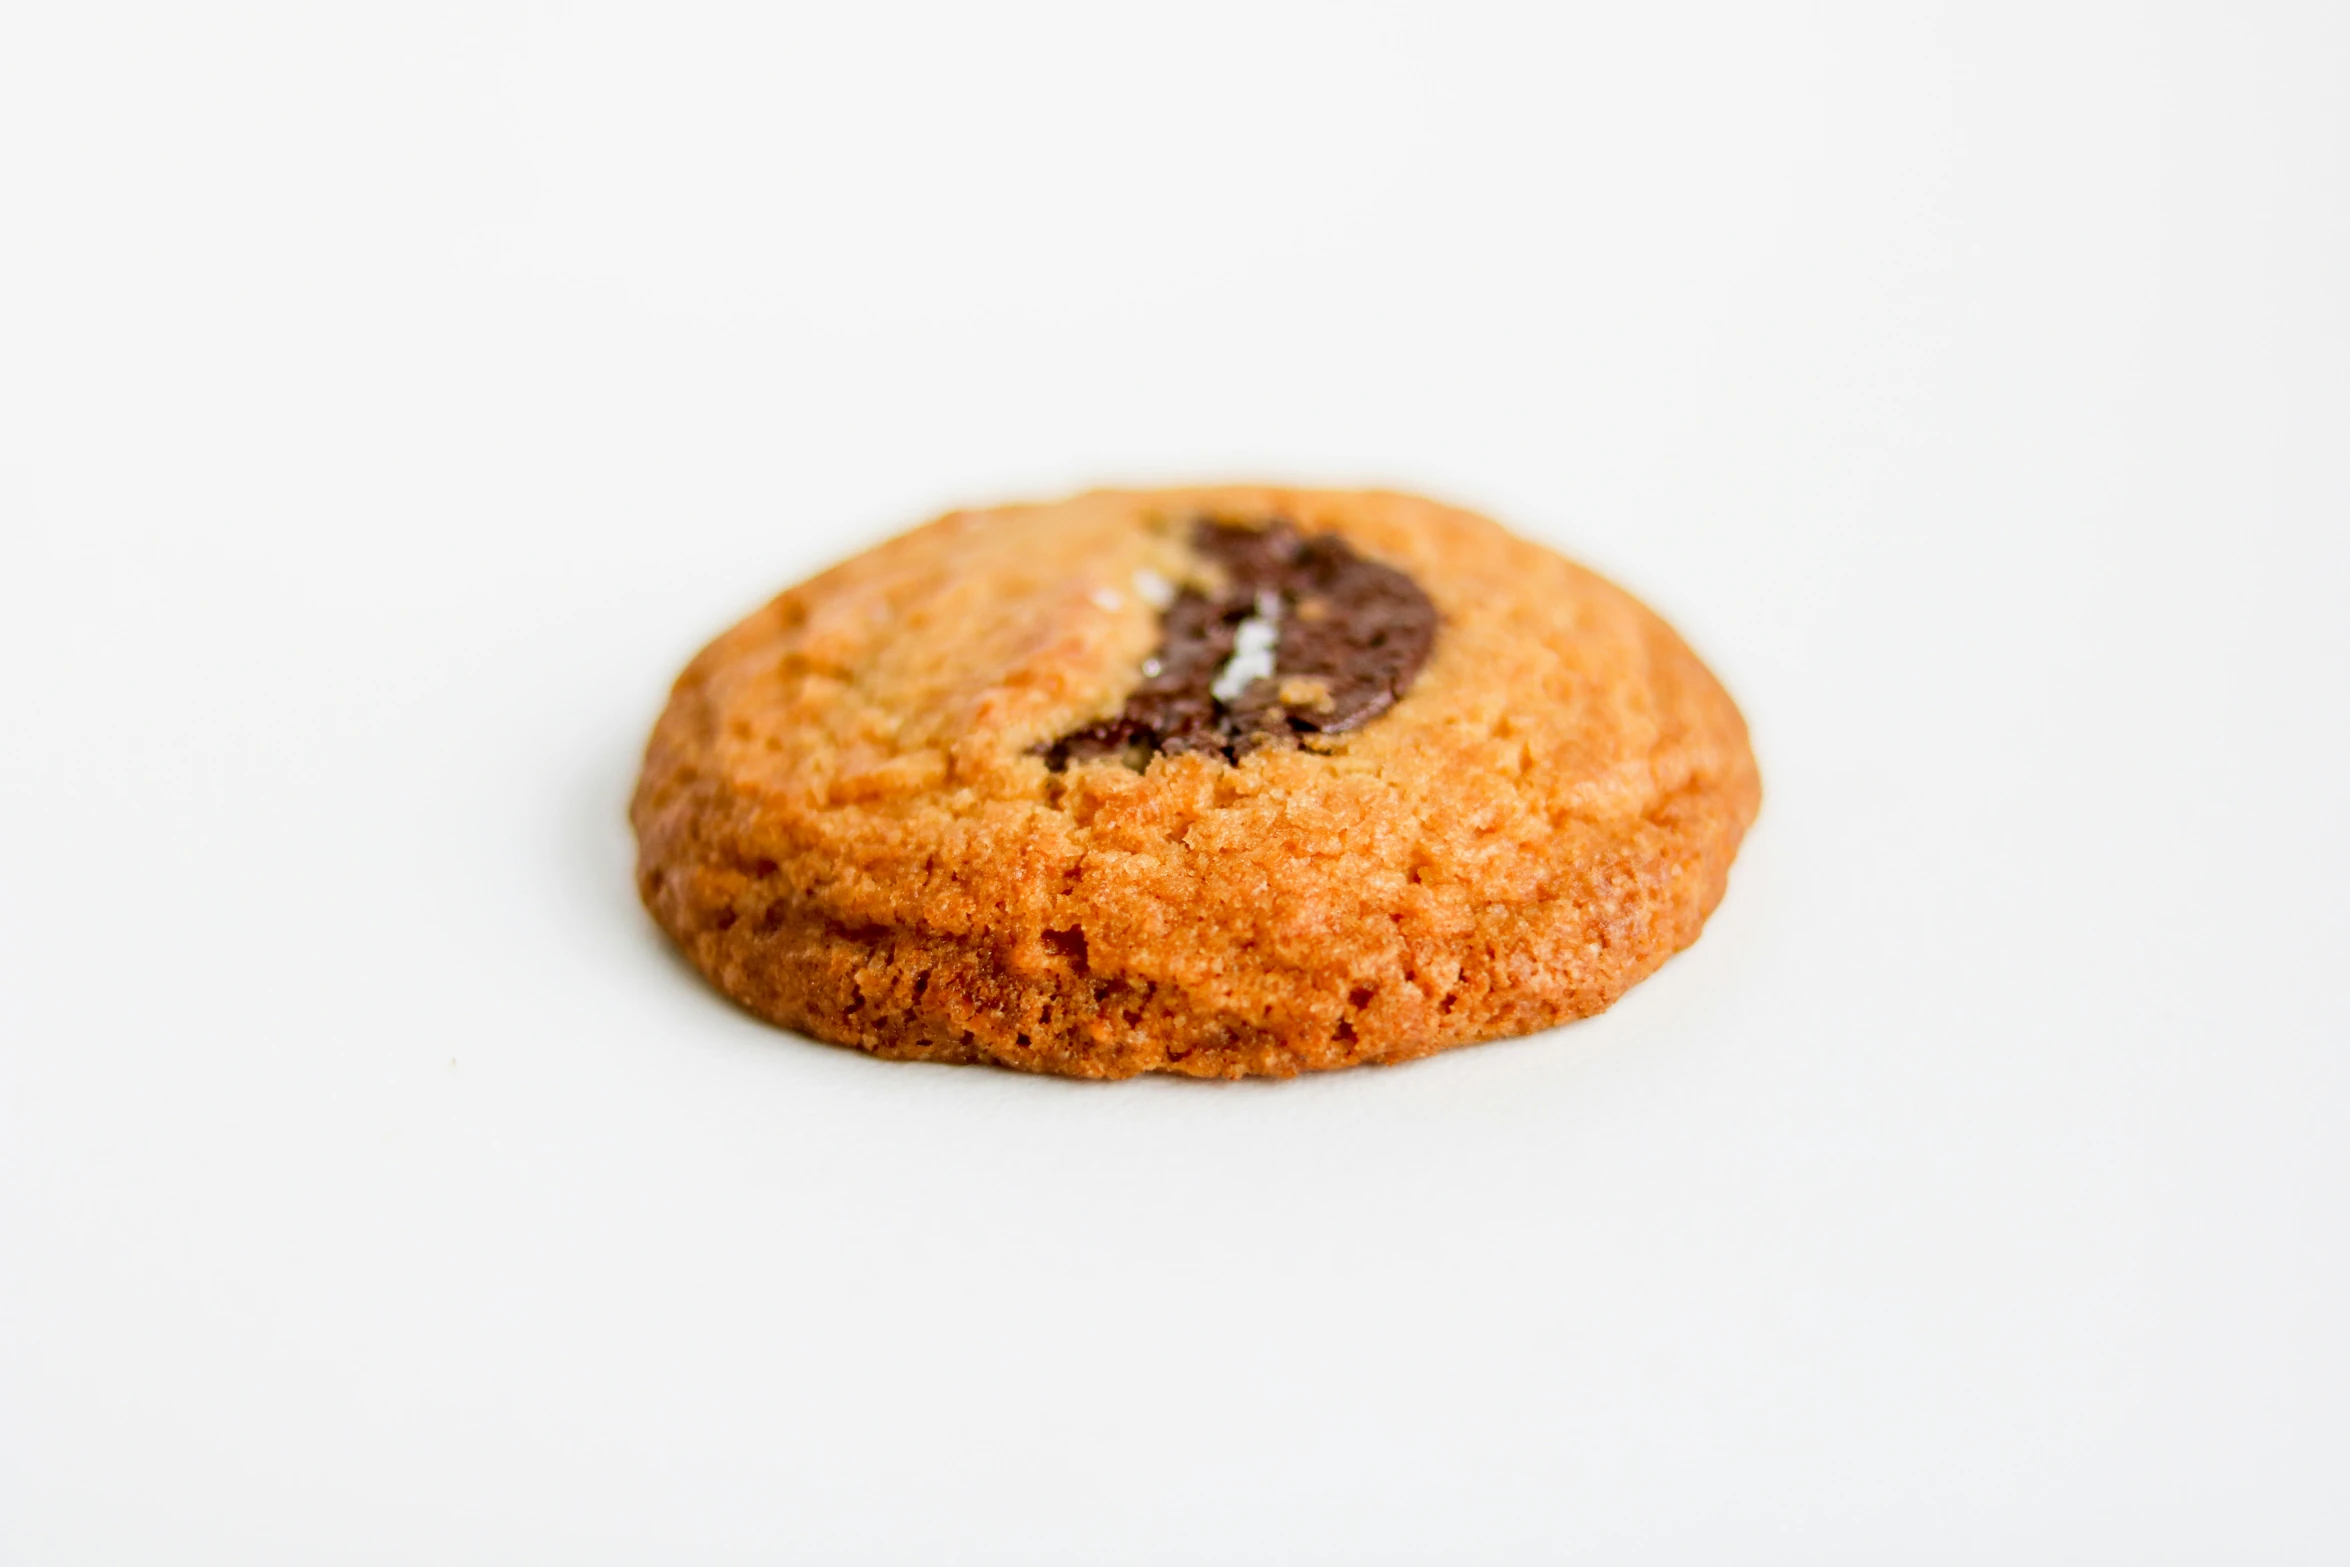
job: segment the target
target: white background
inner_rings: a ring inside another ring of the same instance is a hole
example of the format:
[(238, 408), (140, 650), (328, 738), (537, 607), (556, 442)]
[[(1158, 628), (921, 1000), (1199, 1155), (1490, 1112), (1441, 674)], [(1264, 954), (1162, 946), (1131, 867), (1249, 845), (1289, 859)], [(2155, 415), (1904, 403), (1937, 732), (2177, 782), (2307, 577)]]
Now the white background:
[[(2321, 1562), (2350, 1556), (2350, 834), (2350, 9), (2321, 5), (824, 8), (12, 7), (0, 38), (0, 1549), (21, 1562)], [(1676, 620), (1745, 705), (1765, 772), (1766, 809), (1706, 938), (1599, 1021), (1408, 1067), (1283, 1084), (1093, 1086), (863, 1060), (755, 1024), (674, 960), (633, 902), (624, 797), (668, 679), (702, 641), (789, 580), (944, 507), (1126, 482), (1244, 477), (1403, 485), (1474, 504), (1613, 573)]]

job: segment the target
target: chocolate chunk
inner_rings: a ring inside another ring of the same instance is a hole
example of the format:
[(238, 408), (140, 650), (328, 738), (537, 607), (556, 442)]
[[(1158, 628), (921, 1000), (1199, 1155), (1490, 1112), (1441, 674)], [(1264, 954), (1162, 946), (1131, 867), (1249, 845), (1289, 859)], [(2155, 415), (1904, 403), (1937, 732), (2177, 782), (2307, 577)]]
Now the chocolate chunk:
[[(1119, 755), (1138, 767), (1152, 755), (1212, 752), (1231, 760), (1260, 747), (1352, 731), (1386, 711), (1409, 686), (1433, 646), (1437, 620), (1433, 604), (1405, 573), (1359, 556), (1335, 534), (1302, 535), (1284, 520), (1257, 527), (1202, 521), (1194, 530), (1194, 548), (1221, 568), (1224, 584), (1213, 593), (1186, 586), (1162, 613), (1162, 638), (1145, 679), (1114, 718), (1086, 726), (1040, 749), (1055, 772), (1076, 760)], [(1272, 636), (1272, 672), (1247, 678), (1259, 665), (1267, 634)]]

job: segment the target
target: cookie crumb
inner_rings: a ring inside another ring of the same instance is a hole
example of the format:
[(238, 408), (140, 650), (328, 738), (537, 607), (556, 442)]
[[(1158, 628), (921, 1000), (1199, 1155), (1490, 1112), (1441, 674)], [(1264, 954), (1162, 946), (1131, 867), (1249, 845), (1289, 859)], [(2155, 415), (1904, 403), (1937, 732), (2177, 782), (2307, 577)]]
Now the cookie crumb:
[(1282, 678), (1277, 688), (1278, 699), (1285, 708), (1315, 710), (1328, 710), (1333, 704), (1333, 696), (1326, 682), (1311, 678)]

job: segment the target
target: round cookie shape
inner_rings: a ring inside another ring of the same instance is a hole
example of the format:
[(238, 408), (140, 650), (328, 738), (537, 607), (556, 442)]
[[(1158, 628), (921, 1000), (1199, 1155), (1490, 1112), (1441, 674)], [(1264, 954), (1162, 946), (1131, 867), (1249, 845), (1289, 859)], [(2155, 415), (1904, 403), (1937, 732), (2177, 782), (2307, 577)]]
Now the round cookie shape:
[(1600, 577), (1471, 513), (1400, 494), (1228, 487), (1086, 494), (1064, 502), (951, 513), (789, 590), (705, 648), (679, 679), (652, 737), (632, 808), (643, 902), (701, 971), (755, 1014), (813, 1037), (879, 1054), (1111, 1079), (1152, 1071), (1235, 1078), (1399, 1061), (1594, 1014), (1698, 936), (1760, 801), (1759, 779), (1736, 706), (1669, 626)]

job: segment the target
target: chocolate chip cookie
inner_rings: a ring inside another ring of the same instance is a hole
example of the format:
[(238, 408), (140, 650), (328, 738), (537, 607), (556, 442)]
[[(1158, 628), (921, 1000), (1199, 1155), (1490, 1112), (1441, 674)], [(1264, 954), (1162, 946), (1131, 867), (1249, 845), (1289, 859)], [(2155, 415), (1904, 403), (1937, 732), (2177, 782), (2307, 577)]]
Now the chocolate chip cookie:
[(791, 589), (711, 644), (682, 674), (652, 737), (633, 807), (643, 901), (704, 974), (755, 1014), (818, 1038), (878, 1054), (1105, 1078), (1154, 1071), (1229, 1078), (1398, 1061), (1594, 1014), (1698, 935), (1760, 801), (1756, 769), (1736, 706), (1669, 627), (1610, 583), (1476, 515), (1406, 495), (1233, 487), (1087, 494), (1065, 502), (952, 513)]

